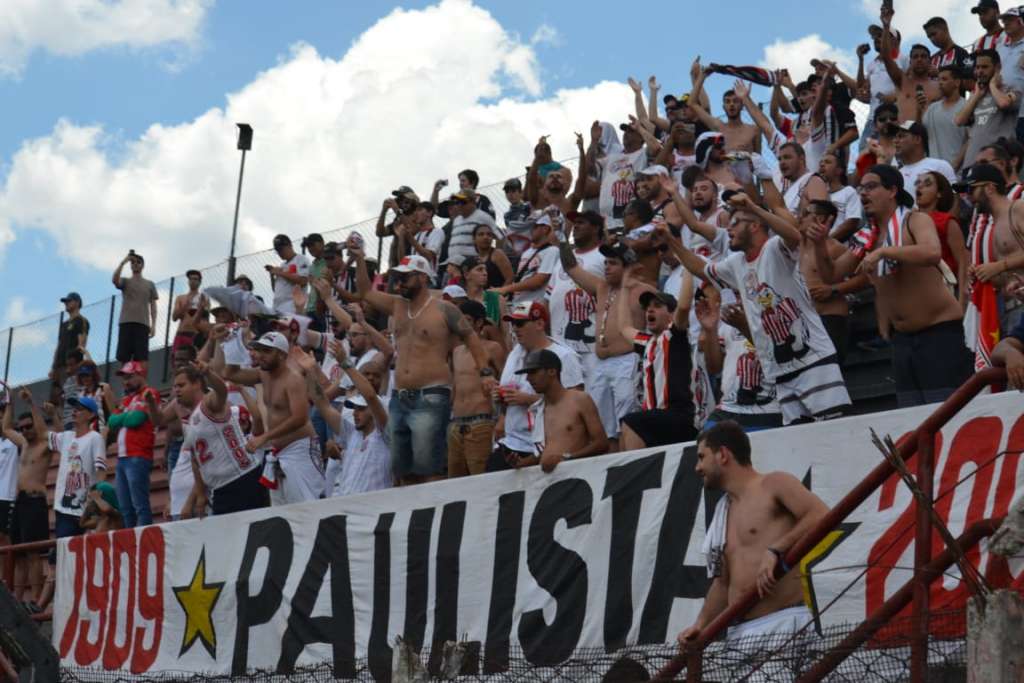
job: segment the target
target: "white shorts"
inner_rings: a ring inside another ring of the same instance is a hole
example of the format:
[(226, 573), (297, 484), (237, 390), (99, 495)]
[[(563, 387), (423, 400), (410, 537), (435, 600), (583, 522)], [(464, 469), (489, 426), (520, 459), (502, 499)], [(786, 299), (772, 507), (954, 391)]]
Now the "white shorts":
[(813, 616), (806, 606), (799, 605), (771, 613), (736, 625), (728, 629), (723, 647), (723, 658), (727, 658), (730, 680), (743, 680), (752, 682), (785, 681), (795, 680), (806, 662), (805, 658), (809, 640), (818, 637), (812, 624)]
[(597, 373), (597, 364), (599, 360), (594, 352), (577, 352), (581, 367), (584, 381), (584, 390), (588, 391), (593, 384)]
[(849, 406), (851, 402), (839, 365), (835, 361), (812, 366), (783, 376), (776, 380), (777, 397), (783, 419), (783, 424), (787, 425), (802, 418), (825, 419), (839, 416), (843, 408)]
[(595, 357), (596, 361), (593, 379), (585, 388), (597, 406), (602, 424), (609, 438), (616, 438), (620, 432), (620, 422), (623, 417), (639, 408), (637, 397), (637, 357), (633, 352), (604, 359)]
[(325, 490), (325, 473), (318, 440), (307, 437), (292, 442), (276, 453), (283, 475), (279, 480), (277, 488), (270, 490), (271, 505), (276, 506), (321, 499)]

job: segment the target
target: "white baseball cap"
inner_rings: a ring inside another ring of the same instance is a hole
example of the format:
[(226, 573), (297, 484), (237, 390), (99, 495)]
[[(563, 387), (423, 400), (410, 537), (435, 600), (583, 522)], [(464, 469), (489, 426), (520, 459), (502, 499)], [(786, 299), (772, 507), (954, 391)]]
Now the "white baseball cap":
[(264, 334), (259, 338), (251, 343), (250, 346), (259, 346), (278, 350), (286, 354), (289, 353), (290, 346), (286, 337), (280, 332), (271, 331)]
[(453, 284), (445, 287), (442, 293), (454, 299), (457, 298), (467, 298), (468, 295), (464, 288), (458, 285)]
[(652, 164), (643, 169), (640, 175), (649, 176), (669, 176), (669, 172), (664, 165), (656, 164)]
[(393, 268), (394, 271), (399, 273), (418, 272), (425, 274), (429, 277), (433, 277), (433, 270), (428, 260), (422, 256), (416, 255), (410, 255), (402, 258), (398, 265)]

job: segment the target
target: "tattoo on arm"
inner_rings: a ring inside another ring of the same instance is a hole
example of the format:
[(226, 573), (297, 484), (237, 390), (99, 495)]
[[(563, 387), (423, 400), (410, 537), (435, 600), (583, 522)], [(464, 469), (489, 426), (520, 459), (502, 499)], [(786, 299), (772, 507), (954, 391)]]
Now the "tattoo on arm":
[(472, 329), (461, 313), (454, 305), (447, 302), (442, 302), (441, 309), (445, 319), (446, 324), (450, 332), (463, 339), (472, 332)]

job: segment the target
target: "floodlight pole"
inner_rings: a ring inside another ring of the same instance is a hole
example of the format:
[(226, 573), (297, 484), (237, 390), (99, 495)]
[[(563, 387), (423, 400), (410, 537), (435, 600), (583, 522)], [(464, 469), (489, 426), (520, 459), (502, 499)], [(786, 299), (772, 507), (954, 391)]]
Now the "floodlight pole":
[(228, 265), (227, 286), (234, 284), (236, 264), (235, 254), (238, 220), (246, 154), (251, 148), (253, 133), (252, 127), (244, 123), (237, 123), (238, 135), (237, 148), (242, 151), (241, 158), (232, 231)]

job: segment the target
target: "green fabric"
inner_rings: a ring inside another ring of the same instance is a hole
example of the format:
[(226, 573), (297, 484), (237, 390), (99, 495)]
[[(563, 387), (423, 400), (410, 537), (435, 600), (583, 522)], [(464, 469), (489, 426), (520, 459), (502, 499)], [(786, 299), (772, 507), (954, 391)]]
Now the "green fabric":
[(123, 425), (124, 419), (124, 415), (120, 413), (115, 413), (107, 418), (107, 424), (108, 428), (115, 430), (119, 430)]
[(103, 500), (115, 510), (120, 512), (116, 490), (110, 483), (105, 481), (94, 484), (93, 488), (99, 491)]
[(147, 411), (137, 410), (114, 414), (110, 417), (107, 422), (108, 427), (115, 430), (122, 428), (136, 428), (142, 425), (150, 418)]
[[(309, 270), (309, 279), (311, 283), (315, 279), (322, 277), (327, 269), (327, 265), (325, 259), (321, 258), (317, 258), (312, 263)], [(318, 293), (310, 284), (309, 291), (309, 296), (307, 301), (306, 310), (307, 313), (315, 313), (318, 300)]]
[(484, 304), (487, 316), (494, 324), (500, 326), (501, 322), (501, 312), (500, 299), (501, 295), (492, 291), (484, 291)]

